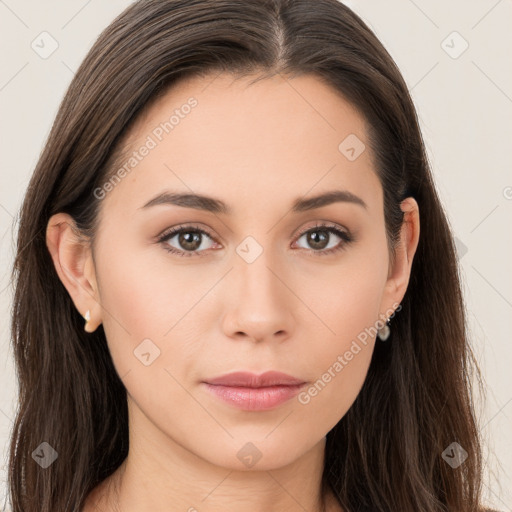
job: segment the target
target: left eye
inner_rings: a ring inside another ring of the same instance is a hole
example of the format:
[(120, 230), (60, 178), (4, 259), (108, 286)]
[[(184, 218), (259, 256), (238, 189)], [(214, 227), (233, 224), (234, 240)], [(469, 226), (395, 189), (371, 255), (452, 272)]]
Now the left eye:
[[(316, 255), (323, 255), (330, 254), (343, 249), (353, 240), (352, 236), (347, 232), (339, 229), (333, 226), (322, 225), (318, 225), (302, 233), (299, 237), (299, 239), (306, 236), (307, 243), (316, 248), (316, 250), (311, 251)], [(326, 241), (330, 241), (332, 233), (333, 234), (343, 241), (333, 245), (327, 248)]]
[[(204, 256), (203, 238), (207, 237), (213, 240), (210, 234), (201, 228), (192, 226), (179, 226), (163, 234), (157, 241), (164, 244), (164, 248), (169, 252), (181, 256)], [(306, 230), (299, 235), (298, 240), (306, 236), (307, 243), (314, 247), (310, 252), (316, 255), (323, 255), (330, 254), (343, 249), (353, 240), (352, 236), (347, 232), (341, 230), (336, 227), (322, 224)], [(342, 240), (333, 246), (329, 247), (326, 241), (330, 241), (331, 237), (329, 234), (333, 234)], [(178, 244), (185, 250), (182, 250), (171, 245), (168, 243), (177, 236)]]

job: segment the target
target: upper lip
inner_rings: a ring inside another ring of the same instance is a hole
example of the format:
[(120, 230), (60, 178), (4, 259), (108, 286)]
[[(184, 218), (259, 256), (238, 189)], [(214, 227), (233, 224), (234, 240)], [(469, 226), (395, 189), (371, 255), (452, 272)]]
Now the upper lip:
[(283, 385), (290, 386), (304, 384), (305, 381), (277, 371), (268, 371), (259, 375), (248, 372), (234, 372), (204, 381), (209, 384), (216, 385), (257, 388)]

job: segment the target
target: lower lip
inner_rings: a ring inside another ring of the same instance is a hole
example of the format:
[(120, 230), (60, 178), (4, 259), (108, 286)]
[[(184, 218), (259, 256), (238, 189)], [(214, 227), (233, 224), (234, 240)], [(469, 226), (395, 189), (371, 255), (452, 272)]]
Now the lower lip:
[(237, 387), (218, 385), (203, 383), (209, 391), (222, 400), (240, 409), (248, 411), (260, 411), (272, 409), (286, 402), (298, 394), (300, 390), (305, 384), (295, 385), (291, 386), (287, 385), (257, 388)]

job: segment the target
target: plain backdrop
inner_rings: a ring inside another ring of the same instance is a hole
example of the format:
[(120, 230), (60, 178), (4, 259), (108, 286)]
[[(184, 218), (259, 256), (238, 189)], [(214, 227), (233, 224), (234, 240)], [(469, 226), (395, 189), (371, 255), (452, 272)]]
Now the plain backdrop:
[[(484, 403), (476, 396), (480, 429), (483, 435), (486, 466), (484, 496), (487, 503), (502, 511), (512, 511), (512, 371), (512, 269), (512, 175), (511, 171), (512, 113), (512, 59), (511, 0), (379, 0), (354, 0), (347, 3), (369, 24), (398, 64), (411, 91), (420, 119), (437, 187), (456, 237), (473, 347), (486, 383), (487, 399)], [(6, 463), (16, 403), (16, 377), (10, 345), (10, 317), (12, 302), (12, 289), (9, 282), (19, 210), (28, 183), (62, 98), (76, 70), (100, 32), (131, 2), (124, 0), (69, 0), (65, 1), (0, 0), (0, 105), (1, 111), (0, 188), (0, 346), (2, 355), (0, 370), (0, 443), (3, 458), (0, 470), (0, 499), (6, 494)], [(35, 49), (43, 37), (46, 51), (55, 50), (48, 56)]]

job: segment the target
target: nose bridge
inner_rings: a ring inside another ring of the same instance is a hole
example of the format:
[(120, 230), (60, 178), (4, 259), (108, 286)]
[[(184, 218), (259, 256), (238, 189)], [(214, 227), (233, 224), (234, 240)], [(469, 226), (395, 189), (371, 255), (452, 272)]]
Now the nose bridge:
[(257, 295), (262, 294), (267, 302), (272, 301), (275, 295), (280, 295), (283, 284), (276, 276), (276, 269), (282, 268), (278, 260), (276, 248), (270, 247), (272, 236), (260, 235), (257, 237), (261, 240), (261, 244), (254, 236), (248, 234), (236, 248), (236, 252), (237, 256), (235, 266), (235, 273), (238, 279), (240, 279), (245, 290), (240, 292), (250, 294), (254, 299)]

